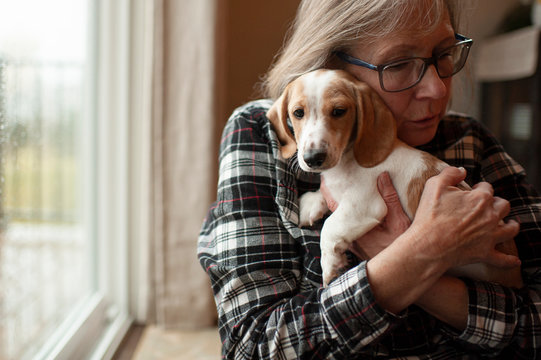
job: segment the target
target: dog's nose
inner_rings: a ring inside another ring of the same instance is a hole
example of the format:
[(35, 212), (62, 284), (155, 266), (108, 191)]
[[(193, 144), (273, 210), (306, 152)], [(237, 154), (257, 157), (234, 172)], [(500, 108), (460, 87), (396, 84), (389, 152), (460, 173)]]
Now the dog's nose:
[(304, 162), (311, 168), (315, 168), (315, 169), (319, 168), (323, 164), (326, 159), (327, 155), (325, 151), (319, 150), (311, 150), (307, 152), (306, 152), (303, 157)]

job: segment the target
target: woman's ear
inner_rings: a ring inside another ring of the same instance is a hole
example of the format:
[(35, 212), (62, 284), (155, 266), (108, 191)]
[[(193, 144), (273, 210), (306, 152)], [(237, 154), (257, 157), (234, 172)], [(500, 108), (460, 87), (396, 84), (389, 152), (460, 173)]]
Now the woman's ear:
[(361, 167), (372, 167), (384, 161), (391, 152), (396, 138), (396, 123), (393, 115), (380, 96), (365, 83), (360, 82), (356, 87), (357, 91), (357, 132), (354, 147), (354, 153), (356, 160)]
[(289, 86), (283, 91), (283, 93), (275, 102), (268, 111), (266, 115), (272, 124), (280, 142), (281, 147), (280, 148), (282, 156), (287, 159), (293, 156), (297, 149), (296, 141), (287, 124), (288, 114)]

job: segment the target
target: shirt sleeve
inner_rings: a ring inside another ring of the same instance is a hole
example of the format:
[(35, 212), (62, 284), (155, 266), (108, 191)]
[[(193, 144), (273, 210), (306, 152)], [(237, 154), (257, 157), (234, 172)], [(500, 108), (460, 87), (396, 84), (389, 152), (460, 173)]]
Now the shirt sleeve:
[(507, 219), (514, 219), (520, 223), (520, 231), (515, 240), (522, 263), (522, 273), (524, 284), (523, 289), (511, 289), (496, 284), (465, 279), (469, 296), (469, 313), (467, 327), (463, 333), (457, 333), (447, 328), (453, 338), (467, 347), (484, 354), (500, 355), (503, 359), (534, 359), (541, 358), (541, 202), (537, 192), (526, 182), (526, 175), (522, 167), (509, 156), (498, 142), (482, 125), (473, 126), (473, 136), (465, 136), (473, 142), (460, 147), (463, 155), (466, 148), (476, 148), (477, 157), (469, 164), (478, 164), (477, 168), (468, 169), (473, 174), (478, 174), (478, 178), (473, 178), (472, 182), (486, 181), (492, 184), (496, 195), (509, 201), (512, 209)]
[(217, 305), (223, 357), (229, 359), (265, 359), (342, 358), (369, 351), (370, 345), (390, 330), (399, 319), (379, 307), (375, 302), (367, 280), (365, 264), (361, 263), (325, 289), (305, 284), (309, 270), (304, 264), (304, 249), (281, 218), (276, 200), (279, 184), (277, 180), (276, 140), (271, 141), (265, 128), (269, 126), (262, 108), (235, 112), (226, 125), (221, 143), (219, 179), (217, 201), (212, 206), (200, 233), (198, 251), (200, 262), (210, 278)]

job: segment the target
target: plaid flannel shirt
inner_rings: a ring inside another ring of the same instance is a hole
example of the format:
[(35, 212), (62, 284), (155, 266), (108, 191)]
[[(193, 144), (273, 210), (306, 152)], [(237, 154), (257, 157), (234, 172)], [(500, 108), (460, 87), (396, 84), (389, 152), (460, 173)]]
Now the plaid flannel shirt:
[(298, 198), (302, 193), (319, 188), (319, 176), (301, 172), (293, 159), (285, 161), (279, 155), (278, 140), (265, 114), (272, 103), (266, 99), (248, 104), (236, 110), (225, 127), (221, 144), (219, 182), (216, 202), (212, 205), (200, 233), (198, 251), (200, 263), (210, 278), (218, 310), (220, 335), (223, 343), (222, 356), (227, 359), (369, 359), (377, 358), (416, 359), (472, 359), (494, 357), (505, 359), (541, 359), (541, 213), (540, 198), (526, 182), (524, 170), (506, 154), (498, 143), (479, 122), (457, 115), (448, 115), (442, 120), (434, 140), (422, 148), (452, 165), (467, 168), (469, 184), (486, 181), (492, 184), (496, 195), (509, 200), (512, 208), (510, 216), (521, 223), (521, 229), (516, 241), (521, 260), (525, 287), (519, 290), (506, 288), (496, 284), (465, 279), (469, 294), (469, 313), (467, 327), (464, 332), (458, 332), (415, 306), (411, 306), (399, 315), (388, 313), (375, 302), (366, 274), (366, 261), (359, 262), (350, 254), (352, 268), (324, 289), (321, 285), (319, 234), (321, 224), (313, 228), (298, 228)]

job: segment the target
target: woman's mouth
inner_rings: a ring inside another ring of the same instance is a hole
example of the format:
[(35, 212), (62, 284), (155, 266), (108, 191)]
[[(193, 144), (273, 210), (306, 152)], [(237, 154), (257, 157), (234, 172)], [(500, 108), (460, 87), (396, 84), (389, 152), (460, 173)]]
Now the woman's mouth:
[(419, 120), (414, 120), (410, 123), (416, 127), (421, 128), (431, 127), (437, 123), (438, 121), (438, 117), (439, 116), (435, 115), (434, 116), (430, 116), (425, 118), (417, 119)]

